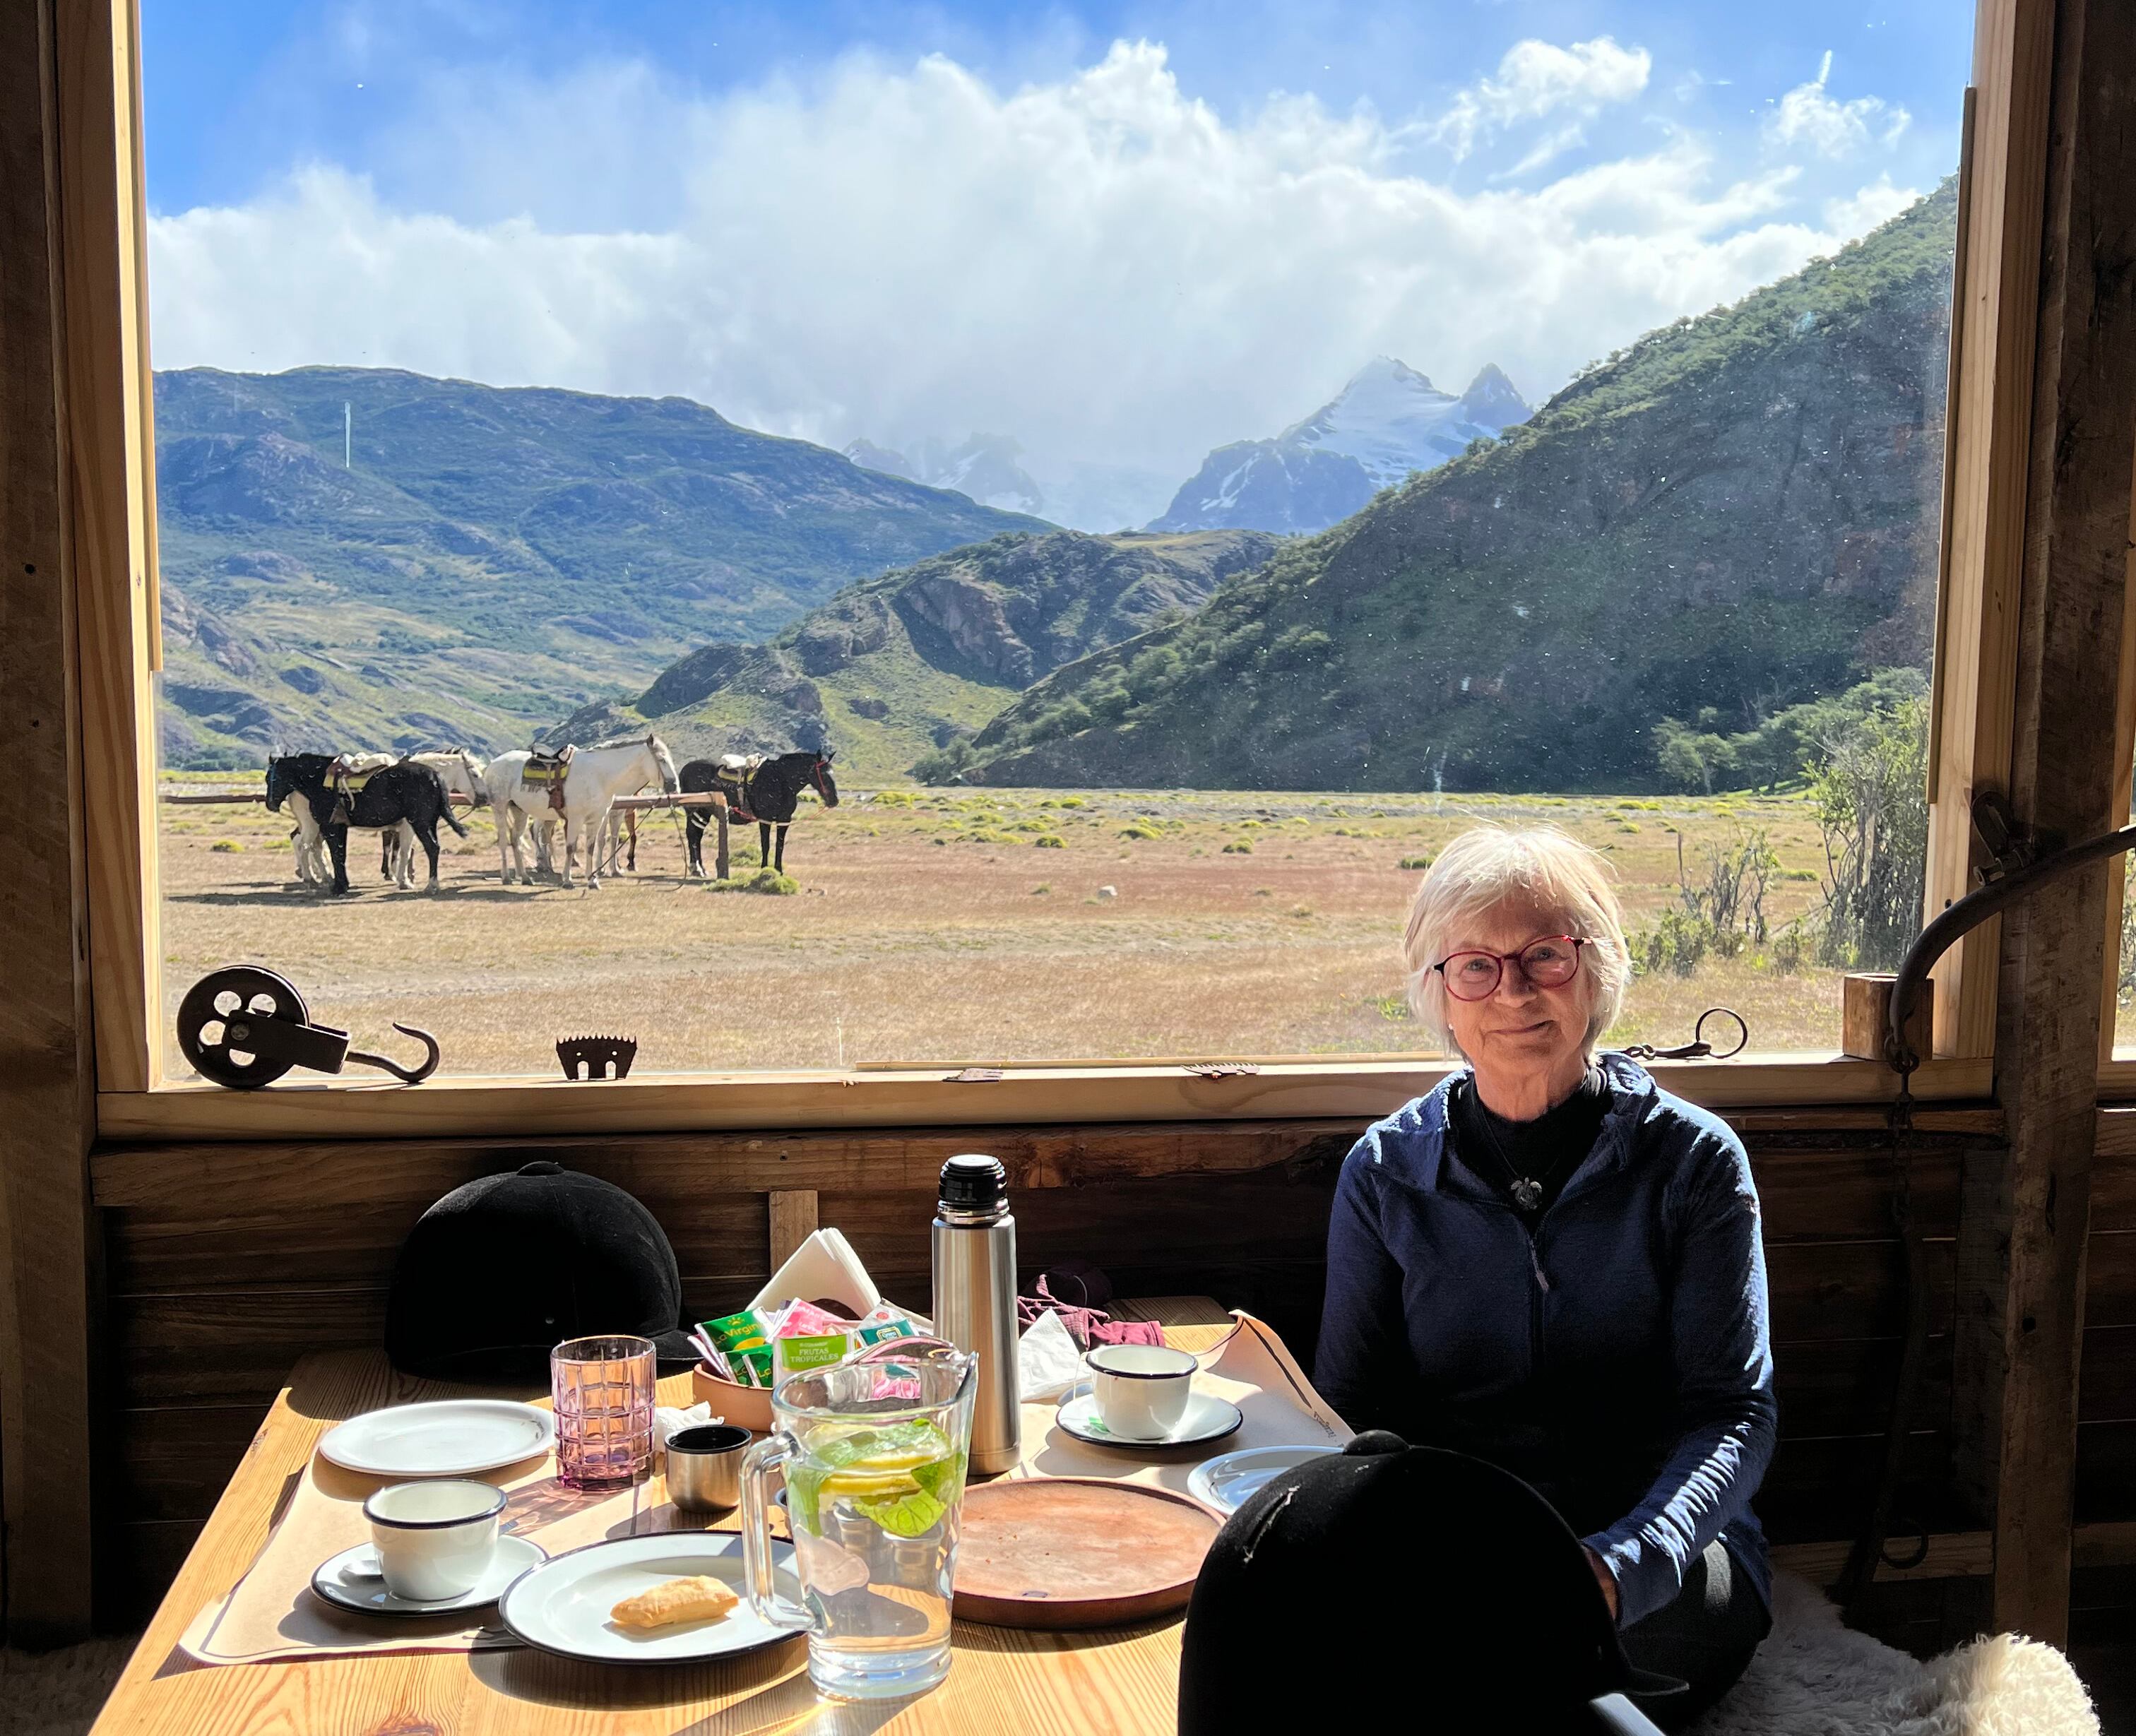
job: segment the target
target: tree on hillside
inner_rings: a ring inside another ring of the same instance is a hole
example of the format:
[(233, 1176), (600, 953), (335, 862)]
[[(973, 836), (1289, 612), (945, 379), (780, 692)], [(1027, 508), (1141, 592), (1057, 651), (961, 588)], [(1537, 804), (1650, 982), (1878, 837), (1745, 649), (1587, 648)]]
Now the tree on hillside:
[(1823, 835), (1827, 866), (1819, 951), (1825, 962), (1852, 968), (1892, 969), (1920, 931), (1924, 895), (1928, 816), (1925, 788), (1928, 700), (1919, 696), (1871, 711), (1822, 744), (1810, 788)]

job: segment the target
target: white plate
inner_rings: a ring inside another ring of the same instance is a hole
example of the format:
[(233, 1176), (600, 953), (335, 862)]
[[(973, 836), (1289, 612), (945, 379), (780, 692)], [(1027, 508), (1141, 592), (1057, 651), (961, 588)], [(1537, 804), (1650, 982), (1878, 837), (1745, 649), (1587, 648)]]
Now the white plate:
[(1317, 1457), (1340, 1452), (1334, 1447), (1297, 1445), (1250, 1447), (1217, 1457), (1195, 1467), (1189, 1477), (1189, 1492), (1202, 1502), (1227, 1515), (1235, 1511), (1276, 1476)]
[(1068, 1433), (1090, 1443), (1125, 1449), (1162, 1448), (1200, 1444), (1228, 1437), (1242, 1425), (1243, 1415), (1235, 1404), (1197, 1391), (1190, 1391), (1187, 1405), (1179, 1423), (1163, 1437), (1133, 1438), (1109, 1432), (1098, 1413), (1095, 1396), (1086, 1390), (1068, 1399), (1056, 1410), (1056, 1423)]
[[(514, 1635), (531, 1646), (566, 1657), (600, 1662), (677, 1663), (735, 1655), (797, 1637), (794, 1632), (774, 1627), (757, 1617), (744, 1594), (741, 1539), (735, 1533), (659, 1533), (593, 1544), (556, 1557), (515, 1581), (498, 1603), (500, 1617)], [(609, 1619), (614, 1604), (674, 1578), (701, 1574), (719, 1578), (743, 1599), (722, 1618), (651, 1630), (621, 1629)], [(774, 1586), (782, 1598), (798, 1603), (802, 1597), (789, 1543), (774, 1543)]]
[(311, 1588), (324, 1601), (359, 1613), (416, 1617), (476, 1608), (494, 1603), (512, 1580), (547, 1559), (546, 1553), (530, 1540), (506, 1534), (500, 1536), (490, 1568), (472, 1589), (457, 1598), (432, 1602), (406, 1601), (391, 1593), (378, 1574), (376, 1553), (370, 1544), (358, 1545), (331, 1557), (314, 1572)]
[(438, 1401), (389, 1407), (346, 1421), (328, 1432), (318, 1444), (322, 1455), (347, 1470), (395, 1478), (461, 1477), (510, 1465), (546, 1453), (555, 1443), (555, 1426), (552, 1414), (528, 1404), (498, 1400), (464, 1399)]

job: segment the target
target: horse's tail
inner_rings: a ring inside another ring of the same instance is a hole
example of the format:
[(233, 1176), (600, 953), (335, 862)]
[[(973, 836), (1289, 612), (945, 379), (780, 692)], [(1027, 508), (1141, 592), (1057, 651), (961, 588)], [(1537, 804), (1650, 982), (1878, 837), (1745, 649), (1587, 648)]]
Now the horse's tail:
[(468, 836), (466, 829), (458, 819), (454, 809), (451, 790), (439, 774), (431, 769), (430, 774), (439, 791), (443, 817), (456, 834), (463, 837)]

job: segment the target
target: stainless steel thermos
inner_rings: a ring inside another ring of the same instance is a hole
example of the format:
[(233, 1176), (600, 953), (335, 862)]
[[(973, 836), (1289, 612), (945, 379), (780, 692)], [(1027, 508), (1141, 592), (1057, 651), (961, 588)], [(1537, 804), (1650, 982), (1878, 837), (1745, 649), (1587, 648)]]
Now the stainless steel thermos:
[(1005, 1169), (997, 1158), (971, 1153), (951, 1157), (941, 1171), (937, 1215), (932, 1224), (933, 1312), (935, 1333), (979, 1360), (969, 1465), (978, 1474), (998, 1473), (1013, 1467), (1021, 1454), (1015, 1224), (1007, 1206)]

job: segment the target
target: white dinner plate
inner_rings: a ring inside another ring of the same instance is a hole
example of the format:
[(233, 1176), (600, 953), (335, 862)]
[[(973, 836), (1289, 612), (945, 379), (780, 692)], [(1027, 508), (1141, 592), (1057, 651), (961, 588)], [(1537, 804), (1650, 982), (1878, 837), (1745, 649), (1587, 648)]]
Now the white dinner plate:
[(1195, 1467), (1188, 1478), (1189, 1492), (1202, 1502), (1227, 1515), (1235, 1511), (1274, 1477), (1314, 1458), (1341, 1451), (1338, 1447), (1320, 1445), (1252, 1447), (1220, 1456)]
[[(798, 1637), (796, 1632), (766, 1623), (751, 1609), (744, 1590), (742, 1542), (735, 1533), (658, 1533), (592, 1544), (553, 1558), (512, 1583), (498, 1603), (499, 1616), (507, 1628), (525, 1643), (561, 1656), (591, 1661), (668, 1664), (732, 1656)], [(721, 1618), (649, 1630), (621, 1628), (609, 1619), (614, 1605), (672, 1579), (696, 1575), (718, 1577), (743, 1599)], [(773, 1544), (774, 1586), (782, 1598), (799, 1603), (802, 1596), (789, 1543)]]
[(1242, 1426), (1243, 1416), (1237, 1404), (1198, 1391), (1192, 1391), (1180, 1423), (1163, 1437), (1137, 1438), (1115, 1434), (1108, 1428), (1099, 1414), (1095, 1396), (1085, 1390), (1069, 1398), (1056, 1410), (1056, 1423), (1070, 1435), (1093, 1444), (1130, 1450), (1172, 1447), (1201, 1444), (1226, 1438)]
[(531, 1405), (502, 1400), (454, 1399), (388, 1407), (352, 1418), (328, 1431), (318, 1445), (323, 1456), (352, 1472), (394, 1478), (463, 1477), (510, 1465), (546, 1453), (556, 1441), (553, 1414)]
[(321, 1564), (313, 1577), (312, 1589), (326, 1602), (359, 1613), (411, 1617), (431, 1616), (479, 1607), (494, 1603), (514, 1578), (547, 1559), (546, 1551), (530, 1540), (506, 1534), (500, 1536), (490, 1567), (468, 1592), (452, 1599), (420, 1602), (400, 1598), (389, 1591), (377, 1570), (376, 1550), (367, 1542), (341, 1552)]

